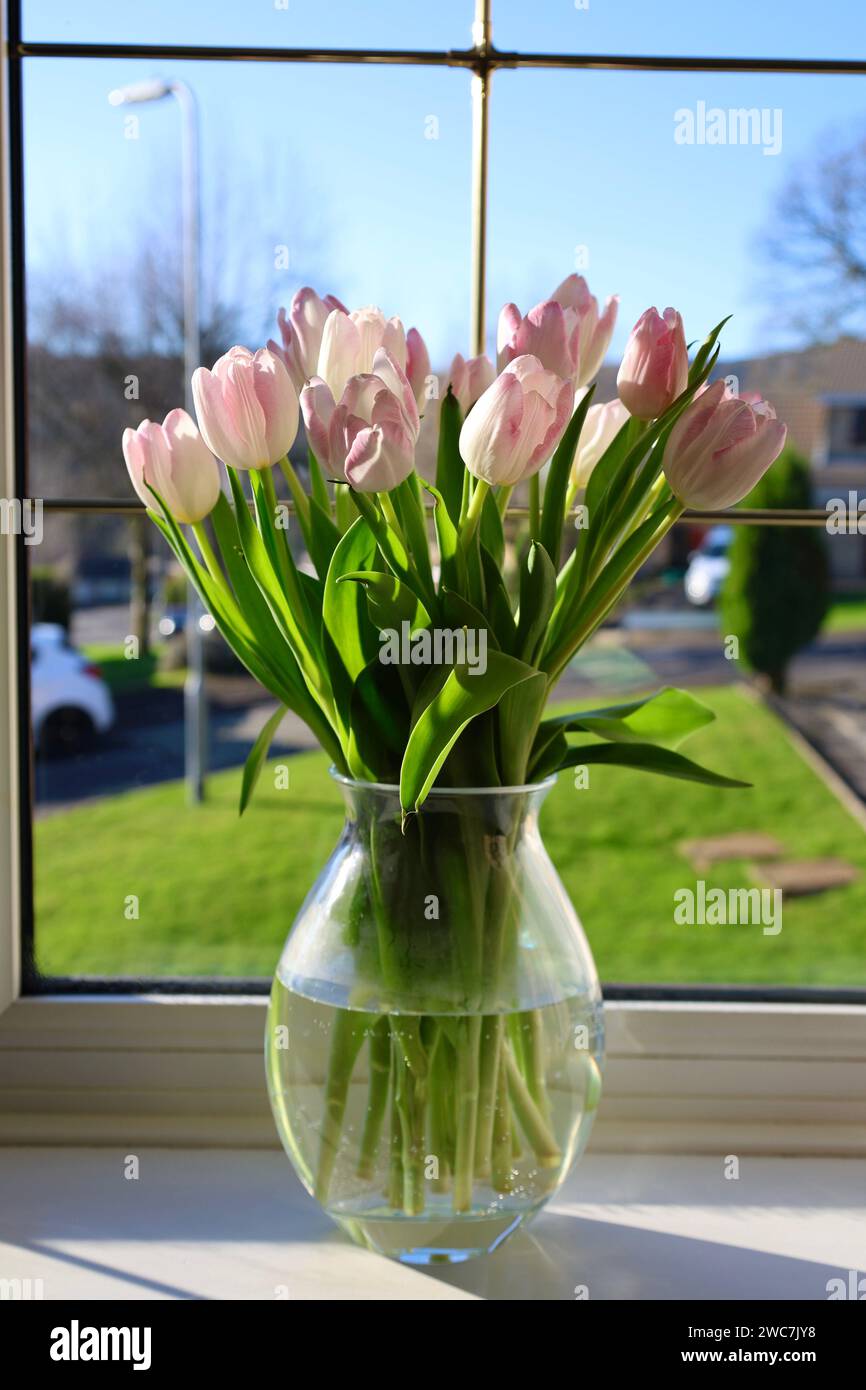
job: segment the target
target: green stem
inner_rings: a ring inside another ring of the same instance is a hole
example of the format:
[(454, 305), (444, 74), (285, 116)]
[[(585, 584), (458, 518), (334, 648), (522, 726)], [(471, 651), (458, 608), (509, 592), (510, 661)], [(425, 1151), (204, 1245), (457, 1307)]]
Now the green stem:
[(386, 521), (397, 537), (401, 545), (407, 554), (411, 554), (411, 548), (407, 542), (390, 496), (389, 492), (379, 492), (377, 496), (381, 509)]
[(492, 1140), (491, 1165), (492, 1185), (495, 1191), (506, 1195), (512, 1190), (514, 1175), (513, 1167), (514, 1151), (514, 1139), (512, 1133), (511, 1109), (508, 1096), (507, 1065), (504, 1055), (505, 1048), (501, 1048), (498, 1062)]
[(538, 1009), (522, 1012), (519, 1017), (520, 1025), (523, 1037), (524, 1065), (522, 1069), (529, 1091), (543, 1118), (549, 1123), (549, 1106), (546, 1092), (543, 1023), (541, 1013)]
[(541, 520), (540, 476), (538, 471), (529, 478), (529, 496), (530, 534), (532, 539), (536, 540), (540, 537)]
[(309, 500), (290, 460), (286, 456), (279, 461), (279, 466), (287, 482), (297, 515), (306, 535), (309, 527), (310, 517)]
[(482, 1019), (479, 1071), (479, 1096), (476, 1129), (475, 1160), (476, 1175), (486, 1177), (490, 1169), (493, 1138), (497, 1080), (500, 1068), (500, 1051), (503, 1032), (503, 1019), (501, 1015), (490, 1015)]
[(220, 588), (227, 591), (227, 584), (221, 568), (211, 544), (203, 521), (192, 523), (192, 528), (204, 562), (211, 576)]
[(429, 1092), (431, 1153), (437, 1159), (438, 1175), (431, 1182), (432, 1190), (440, 1193), (449, 1191), (451, 1172), (454, 1160), (454, 1146), (449, 1119), (450, 1110), (449, 1101), (454, 1095), (454, 1076), (453, 1049), (440, 1025), (438, 1037), (432, 1051)]
[(506, 515), (509, 500), (513, 491), (513, 486), (501, 486), (497, 498), (497, 505), (499, 512), (500, 518), (504, 519)]
[(469, 1212), (472, 1207), (475, 1140), (478, 1098), (478, 1058), (481, 1024), (481, 1016), (459, 1018), (457, 1026), (456, 1107), (457, 1114), (453, 1198), (454, 1213)]
[(344, 534), (353, 523), (354, 515), (348, 485), (338, 483), (335, 487), (335, 500), (336, 522), (339, 529)]
[(405, 1062), (401, 1051), (392, 1038), (391, 1043), (391, 1096), (390, 1119), (390, 1156), (388, 1190), (388, 1203), (393, 1209), (400, 1210), (403, 1202), (403, 1186), (402, 1129), (398, 1104), (398, 1075), (401, 1068), (405, 1067)]
[(423, 1141), (427, 1094), (425, 1085), (416, 1079), (405, 1059), (400, 1041), (395, 1036), (393, 1052), (394, 1103), (398, 1125), (400, 1156), (400, 1172), (402, 1176), (402, 1193), (396, 1202), (396, 1169), (393, 1163), (394, 1154), (392, 1149), (392, 1203), (409, 1215), (417, 1215), (423, 1210), (425, 1202)]
[(561, 1154), (553, 1134), (537, 1107), (509, 1048), (504, 1046), (502, 1054), (506, 1068), (509, 1095), (517, 1117), (527, 1138), (534, 1149), (542, 1168), (555, 1168), (561, 1163)]
[(645, 545), (617, 578), (612, 588), (597, 599), (591, 610), (574, 631), (543, 659), (542, 667), (548, 674), (548, 684), (551, 688), (571, 658), (601, 623), (615, 605), (637, 572), (656, 548), (660, 541), (682, 513), (684, 506), (676, 498), (672, 498)]
[(371, 1179), (375, 1167), (387, 1105), (391, 1066), (391, 1041), (388, 1017), (381, 1017), (369, 1035), (369, 1061), (370, 1075), (367, 1106), (362, 1137), (358, 1169), (358, 1176), (365, 1179)]
[[(270, 513), (270, 534), (273, 538), (272, 543), (276, 548), (276, 558), (285, 591), (288, 595), (293, 590), (293, 562), (288, 547), (288, 540), (286, 532), (277, 528), (276, 517), (278, 504), (272, 471), (269, 467), (260, 471), (262, 489), (266, 506)], [(262, 532), (267, 543), (268, 532)]]
[(481, 518), (482, 511), (486, 497), (490, 490), (490, 486), (484, 479), (479, 479), (472, 494), (464, 519), (461, 524), (459, 544), (464, 553), (468, 553), (473, 539)]
[(371, 1021), (371, 1015), (361, 1012), (341, 1009), (337, 1011), (333, 1027), (325, 1095), (325, 1105), (321, 1131), (318, 1163), (314, 1186), (314, 1193), (318, 1201), (325, 1205), (339, 1149), (343, 1121), (351, 1076), (358, 1054)]

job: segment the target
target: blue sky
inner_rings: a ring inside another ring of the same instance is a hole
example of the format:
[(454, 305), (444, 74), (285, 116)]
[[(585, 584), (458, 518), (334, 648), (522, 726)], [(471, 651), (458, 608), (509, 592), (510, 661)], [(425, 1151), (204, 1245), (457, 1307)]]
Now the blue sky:
[[(157, 224), (168, 237), (177, 233), (177, 114), (170, 103), (139, 108), (139, 140), (124, 139), (124, 111), (107, 105), (110, 88), (153, 74), (183, 77), (195, 88), (201, 108), (207, 273), (232, 297), (249, 298), (237, 326), (239, 339), (250, 341), (270, 315), (257, 287), (271, 276), (275, 244), (288, 245), (291, 263), (273, 291), (273, 310), (307, 279), (353, 304), (374, 302), (422, 328), (437, 366), (469, 342), (470, 78), (460, 70), (358, 66), (36, 60), (25, 64), (28, 254), (42, 280), (95, 277), (107, 265), (122, 277), (136, 238)], [(745, 355), (781, 345), (785, 337), (769, 318), (754, 244), (779, 189), (796, 165), (866, 129), (866, 78), (819, 76), (525, 71), (496, 73), (491, 106), (489, 289), (492, 321), (503, 298), (529, 308), (588, 255), (587, 276), (595, 294), (623, 296), (617, 347), (645, 305), (672, 303), (683, 311), (689, 336), (698, 336), (729, 311), (736, 315), (725, 336), (728, 355)], [(818, 13), (812, 0), (729, 0), (724, 6), (596, 0), (584, 11), (569, 0), (494, 0), (494, 36), (499, 47), (541, 51), (866, 56), (866, 22), (860, 0), (824, 0)], [(77, 6), (43, 0), (25, 4), (25, 35), (33, 39), (459, 48), (469, 42), (472, 0), (436, 0), (432, 5), (298, 0), (256, 2), (100, 0)], [(782, 111), (782, 150), (768, 157), (759, 146), (685, 146), (674, 143), (675, 111), (708, 107), (756, 107)]]

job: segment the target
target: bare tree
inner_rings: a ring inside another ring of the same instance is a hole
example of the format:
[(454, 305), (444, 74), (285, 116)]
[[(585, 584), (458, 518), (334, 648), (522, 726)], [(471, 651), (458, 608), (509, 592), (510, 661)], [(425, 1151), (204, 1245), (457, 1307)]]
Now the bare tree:
[[(40, 497), (93, 495), (111, 497), (128, 495), (120, 452), (121, 432), (146, 418), (159, 419), (184, 400), (181, 244), (178, 218), (136, 224), (132, 238), (126, 228), (106, 255), (94, 254), (87, 266), (55, 263), (29, 275), (29, 367), (30, 492)], [(264, 167), (231, 179), (225, 170), (203, 217), (201, 324), (202, 362), (210, 364), (233, 343), (251, 335), (250, 347), (258, 346), (275, 328), (276, 310), (300, 281), (298, 263), (311, 252), (303, 228), (305, 203), (296, 178), (277, 179)], [(73, 566), (84, 552), (128, 549), (132, 586), (131, 629), (145, 652), (149, 634), (147, 587), (149, 526), (117, 520), (76, 521), (62, 530), (63, 547)], [(291, 280), (280, 268), (279, 248), (291, 237)], [(274, 188), (291, 201), (293, 212), (283, 220), (273, 197)], [(153, 188), (165, 191), (165, 171), (153, 169)], [(164, 208), (165, 198), (142, 196), (142, 206)], [(57, 538), (62, 528), (56, 521), (51, 523)]]
[(843, 331), (861, 335), (866, 329), (866, 130), (846, 143), (837, 131), (826, 131), (816, 145), (812, 157), (800, 165), (780, 191), (759, 247), (767, 272), (762, 284), (777, 319), (809, 341), (836, 339)]

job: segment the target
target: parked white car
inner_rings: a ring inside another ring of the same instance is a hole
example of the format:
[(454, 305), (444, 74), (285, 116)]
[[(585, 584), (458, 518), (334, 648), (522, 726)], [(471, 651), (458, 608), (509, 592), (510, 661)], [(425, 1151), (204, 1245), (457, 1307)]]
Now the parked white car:
[(730, 568), (729, 551), (733, 535), (731, 527), (722, 525), (710, 528), (695, 551), (690, 556), (684, 579), (686, 598), (696, 606), (710, 606), (717, 598)]
[(31, 629), (31, 705), (34, 742), (41, 754), (60, 754), (77, 752), (88, 745), (96, 734), (105, 732), (113, 725), (115, 714), (111, 694), (97, 666), (92, 664), (68, 642), (65, 630), (59, 624), (37, 623)]

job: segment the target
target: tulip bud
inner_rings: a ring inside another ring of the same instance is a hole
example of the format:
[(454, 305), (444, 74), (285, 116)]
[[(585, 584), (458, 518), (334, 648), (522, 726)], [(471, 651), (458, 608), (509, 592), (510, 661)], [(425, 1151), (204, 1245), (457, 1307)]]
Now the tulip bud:
[(199, 367), (193, 374), (192, 387), (199, 427), (209, 448), (229, 466), (243, 470), (267, 468), (287, 455), (296, 437), (299, 421), (298, 398), (282, 359), (269, 349), (260, 349), (254, 354), (244, 347), (234, 347), (217, 361), (212, 371)]
[(317, 375), (327, 382), (336, 400), (340, 398), (350, 376), (371, 372), (375, 353), (383, 347), (404, 372), (407, 364), (407, 348), (405, 331), (399, 318), (386, 319), (378, 308), (369, 307), (353, 311), (348, 315), (333, 312), (328, 316), (323, 331), (317, 370)]
[(515, 324), (516, 306), (506, 305), (500, 314), (498, 360), (500, 370), (519, 356), (532, 355), (538, 359), (543, 368), (566, 380), (573, 379), (577, 370), (579, 325), (575, 316), (571, 315), (568, 320), (562, 306), (553, 299), (538, 304), (523, 318), (519, 318), (509, 334), (509, 328)]
[(338, 403), (327, 382), (317, 376), (301, 393), (301, 405), (308, 434), (315, 453), (331, 476), (344, 479), (358, 492), (388, 491), (396, 486), (412, 472), (420, 424), (415, 397), (405, 373), (385, 349), (379, 349), (374, 356), (372, 373), (354, 374), (348, 381)]
[(663, 466), (666, 478), (676, 496), (687, 506), (704, 510), (719, 510), (733, 505), (747, 495), (779, 455), (785, 443), (787, 427), (777, 419), (773, 408), (763, 400), (754, 405), (732, 395), (720, 380), (691, 402), (672, 428), (665, 450)]
[(576, 324), (578, 329), (578, 358), (574, 381), (577, 390), (595, 380), (601, 366), (615, 327), (619, 301), (619, 296), (608, 297), (603, 313), (599, 315), (598, 300), (590, 293), (586, 280), (577, 274), (571, 274), (553, 292), (552, 299), (563, 307), (567, 325)]
[(428, 381), (431, 374), (430, 358), (424, 341), (419, 331), (415, 328), (411, 328), (406, 337), (407, 358), (406, 369), (406, 376), (412, 388), (419, 413), (423, 414), (428, 399), (427, 392)]
[(618, 394), (629, 413), (638, 418), (647, 420), (659, 417), (685, 389), (688, 381), (688, 357), (681, 315), (672, 308), (666, 308), (662, 317), (653, 306), (643, 313), (631, 333), (617, 377)]
[(466, 360), (459, 352), (453, 359), (449, 373), (449, 384), (454, 395), (457, 399), (464, 417), (495, 379), (496, 372), (486, 353)]
[(185, 524), (198, 523), (213, 510), (220, 492), (220, 476), (216, 460), (203, 441), (194, 422), (185, 410), (175, 409), (166, 416), (162, 425), (145, 419), (135, 431), (127, 427), (122, 436), (122, 450), (132, 484), (141, 501), (149, 508), (162, 514), (162, 510), (148, 487), (153, 488), (164, 501), (174, 519)]
[(459, 441), (460, 453), (469, 471), (490, 484), (513, 485), (537, 472), (552, 454), (564, 431), (572, 411), (574, 395), (571, 383), (544, 369), (541, 362), (533, 355), (523, 355), (514, 359), (481, 396), (463, 423)]
[(323, 300), (311, 287), (303, 287), (293, 297), (288, 316), (284, 308), (279, 308), (278, 319), (282, 342), (282, 349), (270, 339), (267, 345), (268, 349), (281, 357), (285, 364), (297, 393), (316, 372), (323, 331), (329, 312), (336, 311), (348, 314), (343, 304), (333, 295), (326, 295)]
[(607, 403), (590, 406), (586, 415), (570, 477), (577, 488), (585, 488), (592, 472), (629, 417), (628, 413), (618, 398)]

